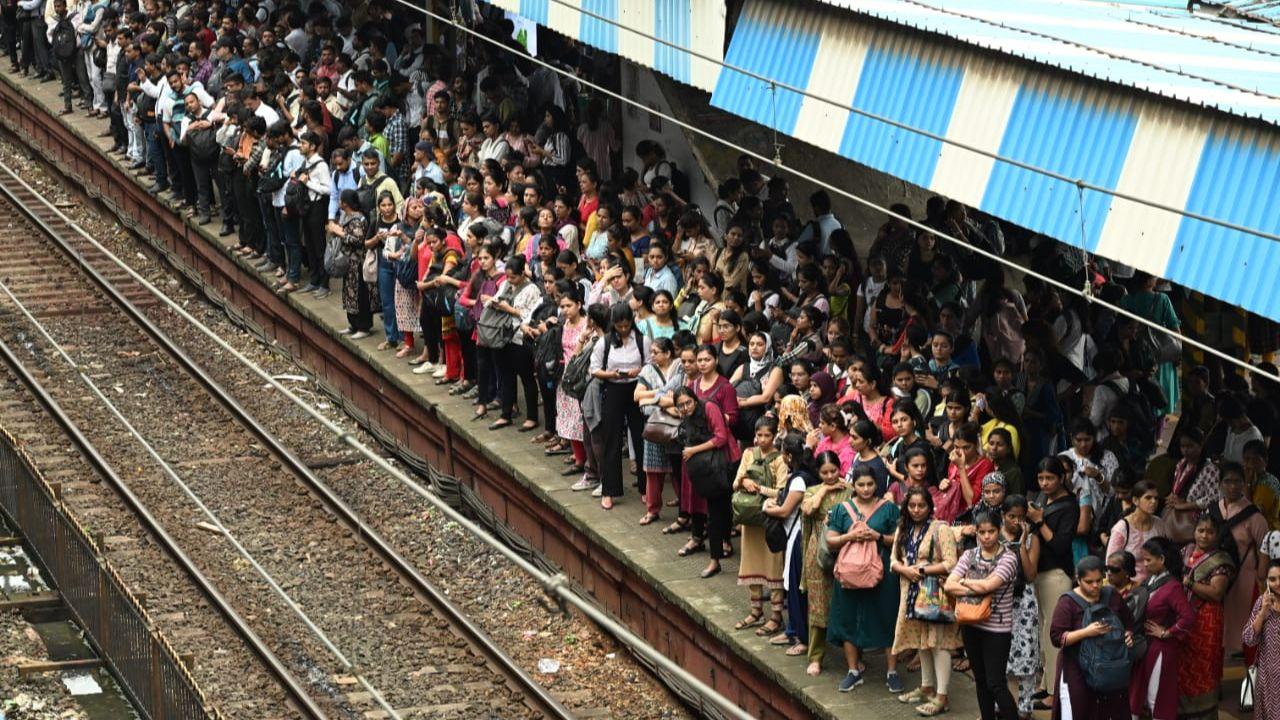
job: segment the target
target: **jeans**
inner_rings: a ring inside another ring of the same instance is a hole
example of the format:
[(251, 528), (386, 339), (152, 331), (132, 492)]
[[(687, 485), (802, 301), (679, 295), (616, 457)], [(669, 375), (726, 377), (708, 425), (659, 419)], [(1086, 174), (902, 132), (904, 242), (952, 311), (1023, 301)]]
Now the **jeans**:
[(196, 197), (196, 208), (201, 216), (210, 214), (213, 201), (213, 161), (204, 161), (198, 160), (193, 157), (189, 157), (194, 177), (194, 193)]
[(394, 289), (397, 281), (392, 263), (386, 260), (379, 251), (378, 264), (378, 287), (385, 338), (387, 342), (398, 346), (402, 339), (396, 323), (394, 296)]
[(283, 242), (281, 236), (280, 224), (276, 208), (272, 205), (270, 196), (258, 195), (260, 214), (263, 223), (264, 241), (264, 251), (267, 258), (271, 263), (278, 267), (284, 264)]
[[(280, 235), (283, 245), (286, 264), (286, 281), (295, 285), (300, 282), (302, 251), (300, 235), (300, 223), (298, 218), (285, 216), (282, 208), (277, 208), (277, 213)], [(392, 321), (394, 324), (394, 311), (392, 311)], [(384, 317), (387, 306), (384, 303)]]
[(127, 108), (122, 106), (122, 119), (127, 137), (127, 158), (135, 163), (143, 162), (144, 156), (144, 149), (146, 142), (142, 124), (138, 119), (136, 107), (131, 104)]
[(61, 79), (62, 87), (62, 94), (64, 105), (64, 110), (68, 112), (72, 111), (73, 107), (72, 102), (72, 95), (76, 84), (75, 55), (67, 59), (60, 58), (57, 61), (57, 65)]
[(22, 52), (20, 63), (22, 72), (26, 73), (34, 62), (37, 74), (42, 75), (52, 71), (48, 41), (46, 35), (47, 26), (42, 16), (37, 15), (29, 17), (21, 18), (19, 24), (21, 38)]
[(147, 162), (155, 177), (155, 181), (160, 190), (168, 189), (169, 185), (168, 171), (163, 146), (167, 141), (163, 136), (163, 130), (159, 123), (155, 122), (144, 123), (144, 131), (146, 138), (146, 156)]
[(319, 200), (311, 203), (300, 220), (300, 226), (309, 273), (310, 285), (327, 289), (329, 285), (329, 276), (324, 267), (324, 255), (326, 240), (325, 227), (328, 209), (326, 200)]
[(265, 251), (265, 242), (262, 215), (255, 191), (251, 186), (249, 179), (238, 169), (230, 172), (230, 185), (239, 222), (240, 242), (259, 253)]
[(1018, 720), (1017, 706), (1010, 692), (1006, 676), (1006, 670), (1012, 639), (1011, 632), (994, 632), (970, 626), (960, 626), (964, 646), (974, 675), (977, 698), (982, 720)]

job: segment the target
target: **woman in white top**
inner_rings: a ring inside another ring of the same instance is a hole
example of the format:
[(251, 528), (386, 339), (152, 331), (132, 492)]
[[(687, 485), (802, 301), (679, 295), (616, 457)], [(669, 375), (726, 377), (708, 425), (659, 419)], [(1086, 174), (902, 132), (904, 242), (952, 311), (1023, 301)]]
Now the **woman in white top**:
[(785, 630), (769, 639), (770, 644), (788, 646), (787, 655), (800, 656), (807, 652), (808, 625), (807, 598), (799, 591), (803, 561), (802, 523), (800, 519), (800, 506), (807, 488), (817, 484), (819, 480), (811, 467), (814, 456), (805, 444), (805, 435), (792, 431), (783, 436), (781, 444), (783, 458), (789, 472), (785, 488), (776, 498), (765, 499), (762, 510), (768, 517), (783, 518), (787, 541), (784, 551), (783, 586), (786, 592), (787, 620)]

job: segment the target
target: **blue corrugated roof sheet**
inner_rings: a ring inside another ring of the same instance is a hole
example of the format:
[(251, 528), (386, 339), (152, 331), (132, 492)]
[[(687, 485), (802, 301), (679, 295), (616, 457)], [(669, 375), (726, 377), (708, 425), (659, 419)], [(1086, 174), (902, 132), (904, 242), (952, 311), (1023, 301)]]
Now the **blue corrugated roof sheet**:
[[(1014, 5), (1002, 0), (826, 0), (823, 2), (903, 26), (944, 35), (964, 43), (1061, 68), (1096, 79), (1123, 84), (1168, 97), (1275, 123), (1280, 122), (1280, 36), (1168, 7), (1098, 2), (1094, 0), (1022, 0)], [(1254, 5), (1272, 5), (1271, 12), (1280, 13), (1280, 2), (1249, 0)]]
[[(1024, 227), (1237, 304), (1280, 321), (1280, 242), (1111, 195), (1114, 191), (1266, 233), (1280, 235), (1280, 128), (1043, 68), (939, 38), (937, 34), (874, 21), (862, 15), (783, 0), (748, 0), (728, 49), (726, 62), (767, 79), (723, 69), (711, 104)], [(1176, 38), (1168, 47), (1155, 42), (1140, 55), (1149, 61), (1195, 42), (1224, 53), (1212, 62), (1207, 52), (1184, 63), (1201, 74), (1239, 81), (1257, 68), (1239, 59), (1258, 57), (1280, 66), (1280, 44), (1269, 26), (1258, 32), (1221, 19), (1198, 18), (1194, 35), (1174, 33), (1188, 21), (1161, 7), (1120, 24), (1088, 13), (1117, 6), (1079, 0), (1029, 0), (1003, 13), (1010, 23), (1023, 23), (1024, 14), (1048, 5), (1083, 8), (1086, 14), (1063, 23), (1073, 34), (1091, 27), (1095, 44), (1120, 45), (1124, 28), (1141, 37)], [(1168, 95), (1214, 91), (1239, 101), (1231, 110), (1243, 115), (1244, 105), (1275, 120), (1280, 111), (1259, 102), (1259, 96), (1113, 57), (1116, 72), (1147, 68), (1150, 92)], [(996, 42), (986, 22), (939, 13), (930, 23), (953, 22), (966, 30), (984, 26), (983, 41)], [(917, 0), (840, 0), (858, 8), (922, 7)], [(946, 5), (973, 13), (978, 5), (993, 7), (991, 0), (965, 0)], [(1103, 58), (1096, 50), (1072, 45), (1075, 57)], [(1000, 43), (1011, 43), (1020, 31), (1000, 27)], [(1266, 84), (1280, 93), (1280, 73), (1272, 73)], [(864, 111), (906, 126), (897, 127), (854, 111)], [(1232, 43), (1201, 37), (1224, 33), (1232, 34)], [(1083, 189), (1077, 179), (1106, 190)], [(777, 87), (782, 82), (810, 95)], [(949, 24), (944, 35), (962, 34)], [(1258, 43), (1249, 47), (1240, 32)]]
[(1260, 21), (1276, 24), (1280, 24), (1280, 3), (1275, 0), (1217, 0), (1207, 4), (1229, 15), (1233, 14)]

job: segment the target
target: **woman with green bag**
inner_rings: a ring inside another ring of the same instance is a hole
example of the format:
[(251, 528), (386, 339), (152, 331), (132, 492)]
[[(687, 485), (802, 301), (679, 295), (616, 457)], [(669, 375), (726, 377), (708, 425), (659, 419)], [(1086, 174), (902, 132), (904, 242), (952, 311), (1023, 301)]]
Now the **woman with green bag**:
[(916, 650), (920, 659), (921, 685), (916, 689), (898, 696), (899, 701), (913, 706), (919, 715), (932, 716), (946, 712), (949, 707), (948, 689), (951, 672), (951, 651), (962, 646), (959, 626), (947, 619), (952, 602), (941, 590), (942, 583), (957, 563), (956, 543), (951, 530), (946, 523), (934, 518), (933, 496), (926, 488), (912, 487), (905, 492), (899, 524), (892, 550), (891, 570), (900, 577), (901, 591), (892, 654)]
[(781, 453), (774, 449), (779, 421), (770, 417), (764, 417), (755, 422), (754, 447), (743, 454), (733, 482), (734, 523), (741, 524), (741, 558), (737, 584), (749, 587), (750, 614), (735, 625), (735, 629), (742, 630), (760, 625), (764, 616), (763, 605), (765, 587), (770, 591), (771, 619), (755, 632), (759, 637), (770, 636), (782, 628), (783, 618), (782, 613), (785, 597), (782, 587), (783, 553), (770, 551), (765, 538), (763, 504), (765, 499), (778, 497), (787, 480), (788, 470)]

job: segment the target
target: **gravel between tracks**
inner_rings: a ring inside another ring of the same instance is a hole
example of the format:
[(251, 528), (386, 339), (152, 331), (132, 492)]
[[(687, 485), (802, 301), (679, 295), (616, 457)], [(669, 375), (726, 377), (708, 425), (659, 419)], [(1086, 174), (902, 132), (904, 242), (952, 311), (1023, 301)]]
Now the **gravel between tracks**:
[[(336, 493), (355, 507), (394, 546), (455, 601), (526, 669), (554, 690), (570, 708), (602, 708), (617, 718), (685, 718), (689, 714), (633, 659), (593, 625), (576, 616), (567, 619), (542, 607), (540, 587), (451, 523), (443, 522), (425, 502), (364, 462), (320, 472)], [(167, 311), (152, 312), (154, 320), (202, 364), (266, 426), (302, 457), (344, 456), (350, 452), (310, 422), (285, 399), (263, 390), (263, 382), (233, 361), (209, 350), (207, 339)], [(139, 252), (137, 242), (120, 226), (81, 206), (63, 209), (99, 239), (183, 303), (186, 307), (274, 375), (297, 374), (299, 370), (241, 331)], [(0, 157), (15, 167), (30, 168), (29, 181), (58, 201), (77, 202), (26, 157), (7, 144), (0, 146)], [(214, 442), (205, 447), (209, 455), (227, 457), (233, 450), (253, 454), (253, 447), (233, 448)], [(542, 657), (559, 661), (560, 669), (553, 675), (538, 674), (537, 664)], [(315, 394), (317, 404), (354, 432), (358, 429)], [(211, 695), (218, 697), (226, 678), (203, 680)], [(372, 446), (373, 439), (362, 434), (362, 439)], [(305, 383), (296, 384), (305, 396)]]

